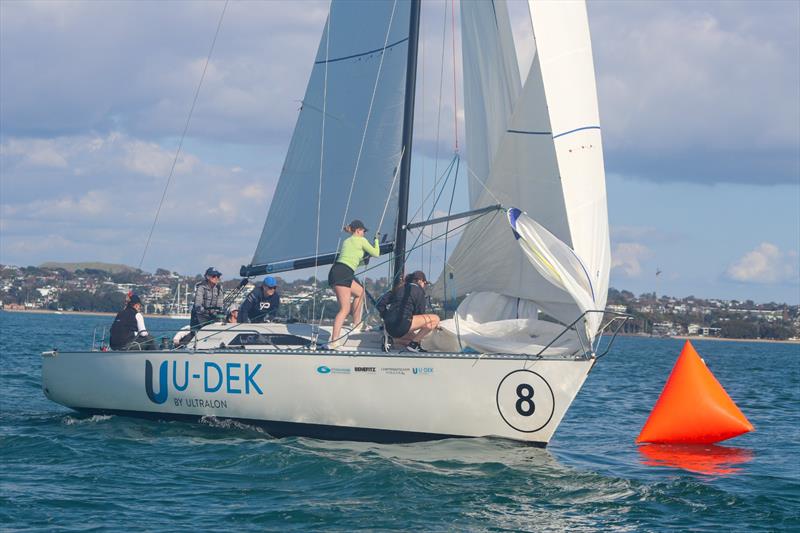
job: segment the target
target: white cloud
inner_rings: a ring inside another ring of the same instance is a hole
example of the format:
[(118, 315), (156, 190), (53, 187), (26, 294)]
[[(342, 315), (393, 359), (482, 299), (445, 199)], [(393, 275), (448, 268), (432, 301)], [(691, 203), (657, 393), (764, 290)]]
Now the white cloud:
[(22, 166), (64, 168), (68, 166), (67, 160), (55, 141), (50, 139), (19, 139), (13, 138), (0, 145), (0, 157), (5, 158), (17, 157), (21, 159), (19, 163)]
[(772, 243), (764, 242), (735, 261), (730, 265), (726, 272), (727, 277), (732, 280), (749, 283), (777, 283), (797, 281), (800, 276), (798, 262), (798, 254), (794, 252), (784, 252)]
[[(134, 172), (148, 176), (162, 178), (167, 178), (175, 157), (174, 149), (171, 153), (155, 143), (135, 140), (126, 142), (123, 148), (125, 153), (124, 160), (125, 167)], [(175, 168), (175, 174), (183, 174), (191, 172), (198, 161), (196, 157), (181, 153), (178, 158)]]
[(639, 243), (631, 242), (623, 242), (615, 245), (612, 251), (612, 270), (618, 270), (628, 277), (637, 277), (641, 275), (642, 271), (642, 261), (652, 256), (651, 250), (647, 247)]

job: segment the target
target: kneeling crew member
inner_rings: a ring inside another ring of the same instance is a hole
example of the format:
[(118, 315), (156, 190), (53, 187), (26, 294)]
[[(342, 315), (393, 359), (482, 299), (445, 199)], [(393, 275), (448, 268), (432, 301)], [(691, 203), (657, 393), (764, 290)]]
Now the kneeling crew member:
[(416, 271), (406, 276), (404, 283), (394, 289), (388, 296), (388, 300), (381, 311), (381, 315), (384, 320), (385, 329), (398, 345), (405, 346), (407, 350), (417, 352), (424, 352), (419, 343), (425, 336), (438, 327), (440, 320), (438, 315), (426, 313), (426, 306), (425, 289), (427, 282), (425, 274), (421, 271)]
[(155, 341), (148, 333), (145, 327), (143, 316), (141, 312), (142, 306), (140, 299), (136, 294), (132, 294), (124, 310), (120, 311), (116, 316), (110, 332), (110, 347), (114, 350), (156, 350)]
[(254, 288), (245, 299), (239, 310), (238, 319), (240, 323), (249, 323), (270, 322), (276, 318), (280, 304), (280, 297), (277, 291), (277, 282), (275, 278), (271, 276), (266, 276), (259, 287)]

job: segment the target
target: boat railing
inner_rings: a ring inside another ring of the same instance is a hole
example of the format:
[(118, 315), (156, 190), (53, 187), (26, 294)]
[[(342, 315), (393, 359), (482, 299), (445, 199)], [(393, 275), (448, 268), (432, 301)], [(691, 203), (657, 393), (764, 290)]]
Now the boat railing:
[[(626, 322), (634, 318), (631, 314), (605, 310), (587, 310), (566, 327), (536, 354), (537, 358), (541, 356), (562, 337), (570, 331), (574, 331), (580, 343), (582, 351), (585, 357), (589, 358), (593, 356), (599, 358), (607, 354), (618, 334)], [(583, 323), (589, 314), (601, 314), (601, 324), (592, 342), (587, 338), (585, 332), (580, 331), (578, 325)], [(609, 338), (602, 352), (598, 353), (605, 338)]]

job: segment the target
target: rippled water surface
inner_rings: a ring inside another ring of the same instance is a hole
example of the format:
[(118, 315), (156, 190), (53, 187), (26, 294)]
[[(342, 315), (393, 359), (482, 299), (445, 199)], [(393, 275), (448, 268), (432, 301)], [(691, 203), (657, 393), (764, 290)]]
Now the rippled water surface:
[[(115, 416), (81, 416), (44, 398), (40, 383), (40, 352), (56, 346), (62, 350), (85, 349), (91, 342), (93, 327), (110, 323), (112, 318), (0, 312), (0, 461), (0, 528), (4, 531), (38, 530), (79, 531), (96, 530), (157, 531), (186, 529), (287, 530), (417, 530), (644, 531), (662, 530), (747, 531), (800, 531), (800, 345), (699, 341), (694, 346), (757, 430), (719, 446), (690, 448), (638, 448), (633, 443), (681, 350), (680, 340), (621, 338), (595, 368), (546, 451), (495, 439), (459, 439), (408, 445), (327, 442), (300, 438), (273, 439), (256, 428), (212, 418), (199, 423), (149, 421)], [(150, 328), (176, 328), (176, 321), (149, 319)]]

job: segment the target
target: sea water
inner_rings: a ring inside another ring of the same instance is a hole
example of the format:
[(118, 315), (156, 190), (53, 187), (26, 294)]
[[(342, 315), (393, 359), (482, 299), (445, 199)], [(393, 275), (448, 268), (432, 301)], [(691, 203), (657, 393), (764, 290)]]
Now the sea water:
[[(681, 341), (670, 339), (619, 338), (608, 355), (599, 361), (546, 450), (497, 439), (459, 439), (401, 445), (322, 441), (302, 438), (274, 439), (253, 426), (210, 418), (197, 423), (151, 421), (115, 416), (82, 416), (47, 400), (41, 391), (41, 352), (52, 349), (73, 350), (89, 348), (94, 327), (110, 324), (112, 317), (46, 315), (0, 312), (0, 531), (68, 531), (287, 530), (658, 531), (800, 531), (800, 345), (699, 341), (694, 346), (757, 430), (717, 446), (650, 450), (633, 444), (681, 349)], [(178, 329), (180, 321), (148, 319), (150, 329)]]

